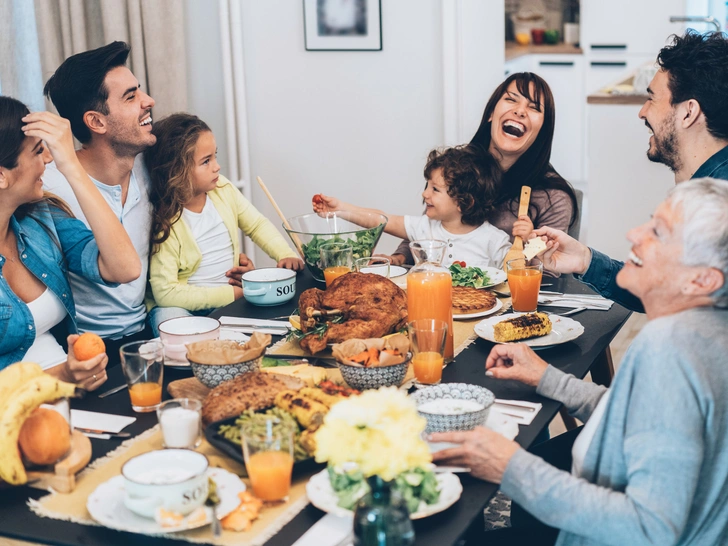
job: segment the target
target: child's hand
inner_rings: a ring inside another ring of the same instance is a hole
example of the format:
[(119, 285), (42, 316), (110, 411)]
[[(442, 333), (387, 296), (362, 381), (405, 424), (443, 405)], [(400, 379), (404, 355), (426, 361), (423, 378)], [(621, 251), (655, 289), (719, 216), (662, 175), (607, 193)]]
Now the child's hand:
[(312, 205), (313, 211), (319, 214), (327, 212), (333, 212), (339, 210), (341, 206), (341, 202), (337, 199), (333, 197), (326, 196), (322, 194), (315, 194), (312, 199)]
[(399, 266), (403, 266), (406, 260), (405, 255), (399, 254), (387, 255), (385, 254), (376, 254), (372, 257), (377, 257), (386, 258), (390, 260), (390, 265)]
[(242, 288), (238, 286), (234, 286), (234, 297), (235, 301), (239, 300), (239, 299), (243, 298), (243, 290)]
[(527, 215), (523, 215), (518, 217), (518, 221), (514, 222), (512, 234), (514, 237), (519, 236), (523, 241), (527, 241), (530, 237), (530, 235), (534, 228), (533, 224), (530, 219)]
[(236, 266), (229, 270), (225, 274), (229, 279), (228, 283), (234, 286), (242, 287), (242, 275), (247, 272), (255, 269), (253, 262), (248, 258), (246, 254), (242, 253), (239, 256), (239, 266)]
[(285, 258), (280, 260), (277, 264), (277, 268), (283, 268), (292, 270), (297, 271), (303, 271), (305, 263), (299, 258)]

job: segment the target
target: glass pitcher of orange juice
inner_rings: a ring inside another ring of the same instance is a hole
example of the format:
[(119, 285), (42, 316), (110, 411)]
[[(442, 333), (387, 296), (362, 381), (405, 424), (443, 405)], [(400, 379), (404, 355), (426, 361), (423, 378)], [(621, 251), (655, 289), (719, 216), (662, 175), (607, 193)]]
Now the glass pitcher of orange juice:
[(444, 356), (445, 362), (451, 361), (454, 356), (452, 306), (452, 281), (449, 269), (441, 265), (447, 246), (446, 241), (434, 240), (420, 240), (409, 243), (410, 248), (415, 260), (415, 265), (407, 275), (407, 286), (408, 320), (413, 321), (420, 319), (436, 319), (444, 321), (448, 326)]

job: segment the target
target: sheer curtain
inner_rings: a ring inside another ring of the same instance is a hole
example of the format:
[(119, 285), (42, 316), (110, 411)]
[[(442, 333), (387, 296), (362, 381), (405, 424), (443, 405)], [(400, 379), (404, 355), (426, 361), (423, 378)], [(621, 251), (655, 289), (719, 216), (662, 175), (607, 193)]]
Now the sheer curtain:
[(129, 65), (143, 88), (156, 99), (155, 116), (159, 117), (175, 111), (183, 111), (187, 108), (186, 61), (184, 15), (184, 3), (176, 0), (34, 0), (1, 0), (0, 5), (0, 86), (3, 94), (16, 96), (36, 109), (43, 107), (42, 86), (64, 59), (74, 54), (101, 46), (115, 40), (123, 40), (132, 46)]

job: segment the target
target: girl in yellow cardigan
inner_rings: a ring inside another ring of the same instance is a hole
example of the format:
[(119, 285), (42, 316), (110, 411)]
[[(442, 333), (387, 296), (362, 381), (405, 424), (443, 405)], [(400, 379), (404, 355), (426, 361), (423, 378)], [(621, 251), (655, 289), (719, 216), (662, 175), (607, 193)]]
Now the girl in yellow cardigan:
[(260, 213), (219, 171), (215, 139), (210, 129), (201, 119), (189, 114), (177, 113), (155, 123), (152, 131), (157, 138), (157, 144), (143, 153), (151, 181), (150, 198), (153, 208), (150, 271), (150, 283), (156, 307), (149, 312), (149, 320), (154, 333), (158, 336), (158, 326), (162, 321), (179, 316), (208, 314), (213, 309), (224, 306), (243, 296), (238, 278), (241, 273), (255, 268), (245, 254), (240, 254), (238, 227), (283, 268), (302, 270), (304, 265), (271, 222)]

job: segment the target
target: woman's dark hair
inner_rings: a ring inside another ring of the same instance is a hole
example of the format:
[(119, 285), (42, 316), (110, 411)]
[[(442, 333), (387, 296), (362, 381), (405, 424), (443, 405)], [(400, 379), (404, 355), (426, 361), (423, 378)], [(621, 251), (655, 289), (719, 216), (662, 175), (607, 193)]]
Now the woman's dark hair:
[(184, 113), (176, 113), (154, 123), (152, 132), (157, 138), (156, 144), (144, 151), (144, 159), (151, 181), (150, 200), (153, 207), (151, 242), (155, 247), (167, 240), (170, 234), (172, 225), (179, 219), (185, 205), (193, 195), (192, 175), (195, 148), (200, 135), (211, 130), (207, 124), (196, 116)]
[(686, 100), (693, 99), (697, 101), (705, 115), (707, 129), (712, 136), (718, 139), (728, 139), (728, 40), (723, 32), (714, 32), (701, 34), (691, 29), (682, 36), (673, 35), (671, 44), (661, 49), (657, 58), (657, 63), (668, 74), (668, 84), (671, 94), (671, 104), (675, 105)]
[(480, 125), (470, 143), (481, 157), (481, 161), (492, 157), (489, 150), (491, 142), (491, 118), (497, 104), (506, 92), (511, 83), (515, 82), (518, 92), (524, 97), (536, 104), (543, 104), (543, 124), (534, 142), (502, 176), (502, 182), (496, 205), (510, 202), (515, 215), (522, 186), (528, 186), (535, 190), (552, 189), (566, 191), (572, 202), (573, 209), (571, 225), (578, 216), (578, 207), (575, 193), (570, 184), (557, 173), (550, 163), (551, 152), (555, 122), (555, 105), (553, 95), (546, 81), (537, 75), (529, 72), (513, 73), (499, 85), (488, 100)]
[[(26, 105), (16, 99), (6, 96), (0, 96), (0, 167), (10, 170), (17, 168), (19, 163), (19, 157), (27, 137), (23, 133), (22, 128), (25, 124), (21, 118), (31, 113)], [(15, 211), (16, 218), (21, 219), (27, 215), (31, 214), (36, 205), (41, 202), (45, 202), (59, 209), (69, 216), (73, 216), (71, 210), (63, 200), (48, 192), (44, 192), (44, 196), (41, 201), (22, 205)]]
[(105, 84), (105, 76), (113, 69), (125, 65), (131, 47), (124, 42), (116, 41), (105, 46), (71, 56), (63, 62), (47, 82), (44, 88), (44, 94), (51, 100), (61, 116), (70, 121), (73, 134), (82, 144), (91, 140), (91, 132), (82, 119), (87, 111), (97, 111), (105, 115), (109, 113), (107, 102), (108, 90)]
[(501, 170), (494, 158), (479, 158), (477, 153), (471, 147), (462, 146), (438, 150), (433, 150), (429, 153), (424, 172), (425, 177), (429, 182), (434, 171), (442, 168), (442, 175), (447, 185), (447, 194), (455, 200), (461, 211), (461, 222), (467, 225), (479, 226), (487, 220), (494, 208), (494, 202), (497, 195), (501, 174)]

